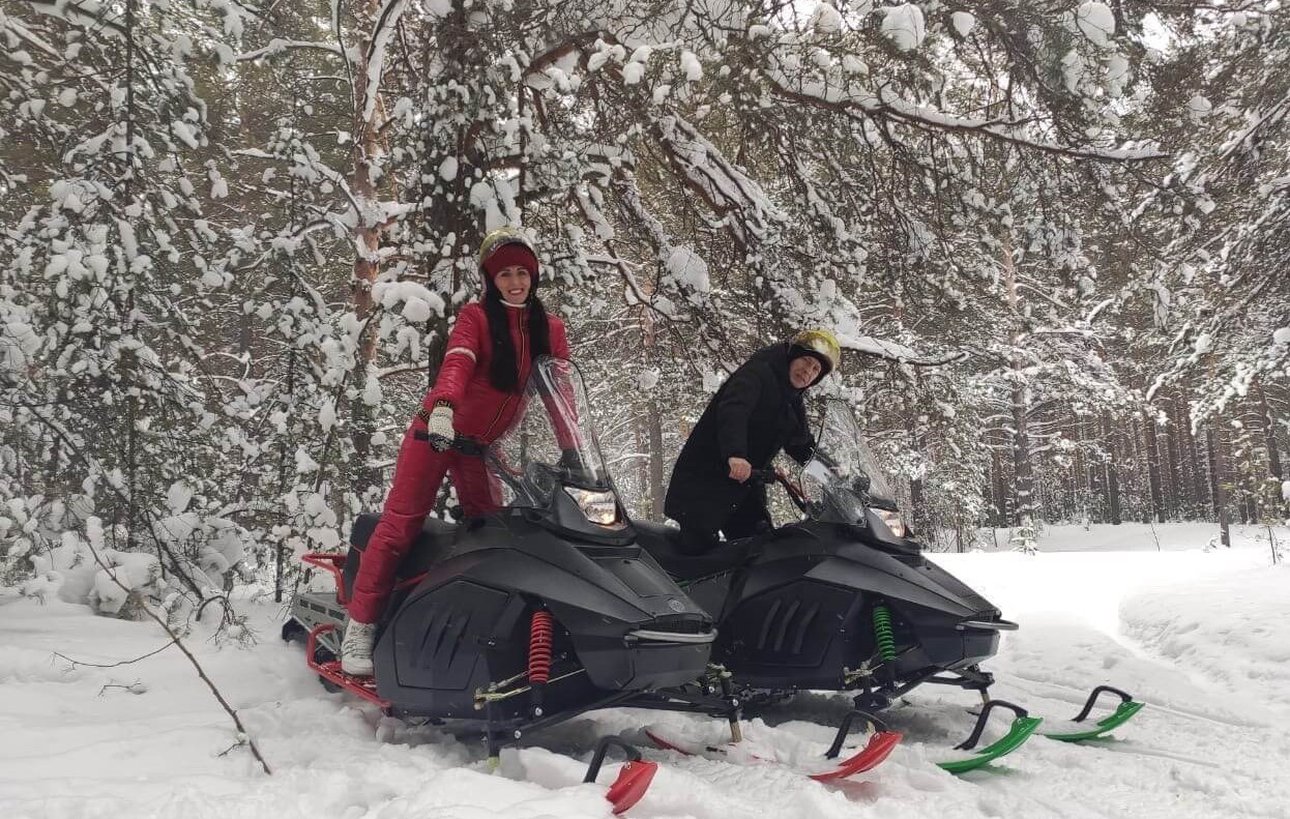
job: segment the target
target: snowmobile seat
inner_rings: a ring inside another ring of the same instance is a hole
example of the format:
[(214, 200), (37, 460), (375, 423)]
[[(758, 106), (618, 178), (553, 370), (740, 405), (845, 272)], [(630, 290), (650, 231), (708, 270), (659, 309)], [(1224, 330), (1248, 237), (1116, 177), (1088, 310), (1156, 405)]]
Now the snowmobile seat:
[[(427, 518), (420, 534), (397, 568), (395, 580), (396, 584), (425, 573), (436, 562), (448, 554), (457, 537), (458, 525), (432, 518)], [(360, 566), (362, 555), (379, 520), (379, 515), (365, 512), (356, 519), (351, 530), (350, 545), (343, 571), (343, 579), (346, 598), (352, 599), (353, 586)]]
[(721, 543), (710, 551), (697, 555), (686, 553), (680, 530), (674, 527), (647, 521), (632, 521), (638, 535), (637, 541), (671, 576), (679, 580), (691, 580), (732, 570), (748, 560), (750, 547), (757, 538), (747, 538)]

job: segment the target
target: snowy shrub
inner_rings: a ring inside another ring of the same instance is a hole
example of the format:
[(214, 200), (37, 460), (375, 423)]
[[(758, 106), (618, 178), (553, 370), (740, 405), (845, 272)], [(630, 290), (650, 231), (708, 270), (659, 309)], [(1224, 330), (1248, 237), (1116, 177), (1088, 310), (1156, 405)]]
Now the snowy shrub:
[(1031, 521), (1027, 520), (1013, 530), (1009, 539), (1009, 544), (1013, 550), (1030, 555), (1038, 554), (1038, 527)]
[(99, 520), (91, 518), (87, 527), (88, 539), (73, 531), (63, 532), (56, 545), (31, 557), (37, 575), (19, 586), (20, 593), (43, 601), (55, 597), (66, 602), (89, 605), (97, 613), (129, 617), (137, 616), (136, 608), (148, 597), (156, 597), (163, 585), (160, 565), (155, 555), (115, 550), (103, 545), (103, 534)]

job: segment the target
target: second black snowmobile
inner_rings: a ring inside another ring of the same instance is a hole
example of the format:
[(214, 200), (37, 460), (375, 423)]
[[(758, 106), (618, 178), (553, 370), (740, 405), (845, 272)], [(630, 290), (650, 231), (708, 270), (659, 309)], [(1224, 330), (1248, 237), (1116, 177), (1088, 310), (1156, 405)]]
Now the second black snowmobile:
[[(806, 463), (796, 484), (781, 473), (761, 473), (754, 477), (781, 482), (803, 514), (803, 519), (756, 537), (724, 543), (705, 555), (689, 556), (681, 549), (678, 529), (638, 521), (642, 544), (717, 621), (719, 635), (713, 649), (713, 661), (726, 669), (747, 703), (773, 703), (802, 690), (852, 691), (855, 709), (840, 728), (834, 751), (855, 718), (881, 729), (877, 713), (920, 684), (943, 684), (980, 692), (984, 704), (971, 735), (958, 749), (974, 751), (992, 711), (1001, 709), (1015, 714), (1008, 735), (977, 752), (956, 755), (941, 766), (955, 772), (972, 769), (1017, 748), (1041, 723), (1018, 706), (987, 697), (994, 677), (979, 666), (998, 651), (1001, 632), (1018, 628), (997, 607), (922, 554), (921, 546), (902, 521), (890, 490), (848, 407), (839, 400), (828, 401), (818, 440), (818, 455)], [(1141, 705), (1122, 692), (1104, 687), (1095, 691), (1077, 720), (1084, 721), (1100, 693), (1114, 693), (1123, 701), (1116, 713), (1096, 724), (1049, 735), (1062, 739), (1078, 739), (1102, 733), (1127, 720)]]
[[(468, 440), (436, 442), (485, 460), (500, 512), (456, 525), (430, 519), (397, 573), (397, 583), (374, 646), (374, 677), (353, 677), (342, 672), (337, 659), (347, 603), (376, 515), (359, 516), (346, 554), (307, 554), (304, 561), (333, 573), (336, 591), (301, 591), (282, 635), (307, 642), (307, 662), (326, 684), (361, 696), (393, 715), (427, 719), (484, 734), (492, 758), (503, 743), (593, 709), (626, 704), (645, 693), (682, 684), (705, 674), (715, 633), (712, 620), (636, 542), (636, 531), (624, 512), (604, 464), (578, 372), (568, 361), (547, 358), (536, 361), (516, 424), (488, 449)], [(628, 764), (608, 795), (618, 811), (640, 798), (653, 773), (653, 763)], [(591, 782), (607, 747), (601, 743), (588, 774)]]

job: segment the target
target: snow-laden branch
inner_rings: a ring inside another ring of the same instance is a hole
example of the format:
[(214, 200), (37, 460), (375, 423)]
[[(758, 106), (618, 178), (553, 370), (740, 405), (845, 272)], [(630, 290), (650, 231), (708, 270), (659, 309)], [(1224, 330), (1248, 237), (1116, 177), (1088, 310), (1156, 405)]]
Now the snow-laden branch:
[(375, 369), (375, 377), (379, 379), (383, 379), (411, 372), (417, 372), (424, 373), (428, 372), (432, 364), (433, 363), (428, 359), (410, 364), (404, 364)]
[(928, 357), (918, 353), (906, 346), (893, 342), (876, 339), (866, 336), (856, 336), (842, 335), (838, 337), (839, 343), (843, 349), (902, 363), (927, 367), (942, 366), (960, 361), (967, 357), (967, 353), (960, 351), (937, 357)]
[(62, 58), (62, 53), (24, 26), (15, 18), (10, 16), (0, 17), (0, 23), (6, 29), (48, 54), (58, 59)]
[(74, 2), (70, 0), (24, 0), (27, 5), (38, 12), (89, 28), (101, 27), (104, 31), (122, 35), (127, 34), (126, 29), (117, 15), (109, 15), (106, 8), (103, 4), (89, 0), (82, 2)]
[(239, 62), (250, 61), (266, 57), (279, 55), (289, 50), (307, 49), (324, 51), (340, 56), (344, 56), (342, 49), (336, 44), (323, 42), (291, 40), (275, 38), (262, 48), (237, 55), (235, 59)]
[(1034, 150), (1073, 158), (1127, 163), (1167, 159), (1169, 155), (1154, 149), (1074, 147), (1028, 137), (1018, 132), (1026, 123), (955, 116), (930, 107), (912, 103), (889, 92), (886, 87), (879, 88), (876, 95), (872, 93), (856, 94), (819, 81), (795, 82), (781, 71), (769, 68), (766, 73), (774, 94), (801, 104), (843, 112), (860, 113), (871, 118), (907, 124), (928, 132), (952, 132), (976, 134)]
[(784, 222), (787, 216), (773, 204), (758, 184), (727, 160), (722, 152), (699, 132), (697, 128), (680, 116), (673, 114), (654, 120), (652, 130), (658, 144), (664, 148), (669, 163), (690, 189), (699, 195), (719, 216), (738, 215), (738, 222), (728, 223), (732, 236), (747, 248), (773, 232), (773, 223)]
[[(347, 180), (343, 175), (323, 163), (316, 161), (309, 161), (307, 167), (318, 172), (339, 188), (349, 202), (355, 213), (361, 216), (368, 210), (361, 207), (352, 193)], [(266, 160), (282, 161), (284, 158), (257, 148), (233, 150), (233, 155)]]

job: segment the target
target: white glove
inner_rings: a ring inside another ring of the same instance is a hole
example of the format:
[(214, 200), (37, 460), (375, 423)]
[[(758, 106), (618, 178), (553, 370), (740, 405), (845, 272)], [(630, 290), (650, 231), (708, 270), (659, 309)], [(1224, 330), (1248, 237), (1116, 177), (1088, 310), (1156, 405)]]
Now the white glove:
[(451, 442), (455, 437), (455, 431), (453, 423), (453, 410), (451, 406), (441, 404), (433, 408), (427, 421), (427, 430), (431, 438), (431, 444), (437, 449), (441, 448), (435, 444), (435, 437), (441, 437)]

